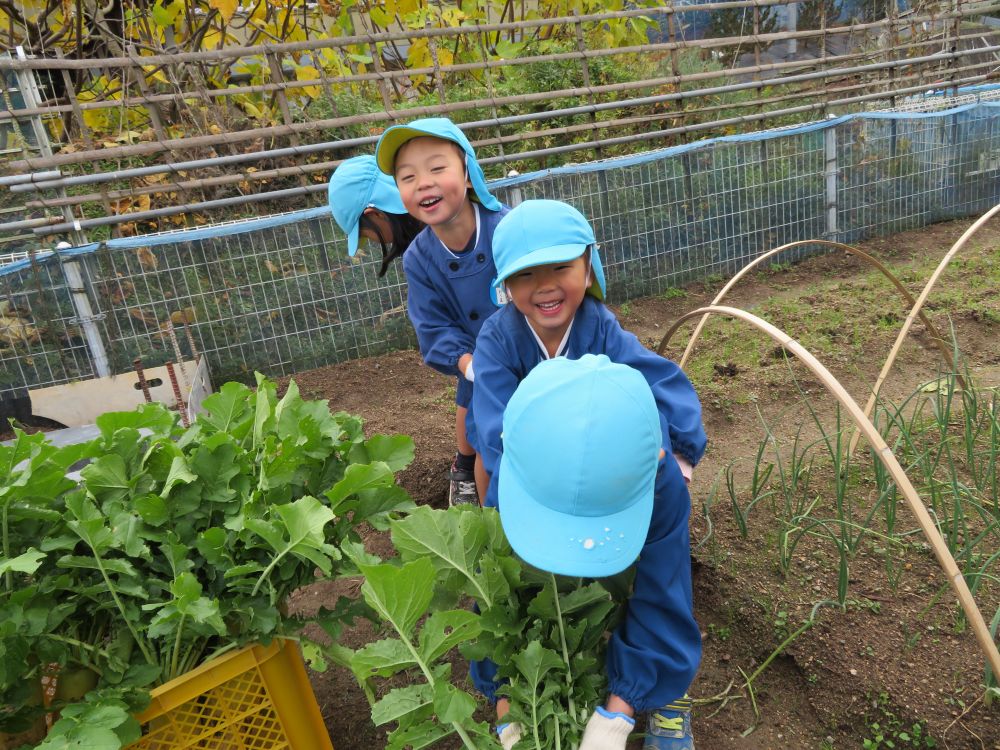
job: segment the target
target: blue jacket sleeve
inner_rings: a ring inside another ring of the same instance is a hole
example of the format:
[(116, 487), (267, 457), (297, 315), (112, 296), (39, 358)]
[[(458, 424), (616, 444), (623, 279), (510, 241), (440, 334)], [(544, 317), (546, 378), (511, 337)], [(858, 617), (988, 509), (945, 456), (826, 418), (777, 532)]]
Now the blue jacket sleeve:
[(673, 362), (644, 347), (634, 335), (624, 330), (609, 311), (604, 323), (605, 352), (612, 361), (630, 366), (641, 372), (649, 384), (657, 403), (663, 434), (669, 437), (670, 451), (678, 453), (694, 466), (701, 460), (708, 440), (702, 423), (700, 402), (692, 384), (683, 371)]
[(459, 358), (466, 353), (472, 353), (474, 346), (474, 337), (457, 326), (444, 303), (432, 277), (419, 254), (412, 245), (410, 251), (403, 254), (403, 264), (407, 282), (407, 311), (416, 333), (419, 348), (425, 363), (443, 374), (456, 376), (460, 374), (457, 365)]
[(607, 655), (609, 691), (626, 701), (638, 712), (659, 708), (683, 696), (695, 676), (701, 657), (701, 636), (693, 611), (688, 519), (690, 510), (690, 497), (676, 460), (667, 454), (658, 473), (653, 514), (646, 541), (637, 564), (633, 592), (628, 602), (624, 620), (610, 638)]
[(517, 352), (508, 352), (499, 323), (504, 322), (506, 309), (487, 320), (477, 338), (474, 362), (476, 380), (473, 395), (473, 411), (475, 418), (478, 448), (486, 471), (490, 478), (489, 488), (484, 503), (488, 507), (498, 507), (498, 497), (496, 476), (502, 454), (502, 442), (503, 416), (506, 406), (523, 376)]

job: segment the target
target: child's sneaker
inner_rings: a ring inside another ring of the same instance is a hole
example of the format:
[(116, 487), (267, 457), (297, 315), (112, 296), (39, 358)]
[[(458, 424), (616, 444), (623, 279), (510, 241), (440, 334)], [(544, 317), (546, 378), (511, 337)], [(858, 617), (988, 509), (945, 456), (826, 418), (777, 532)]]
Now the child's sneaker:
[(449, 472), (449, 506), (464, 505), (472, 504), (476, 505), (480, 504), (474, 473), (471, 471), (459, 469), (453, 462)]
[(650, 713), (647, 725), (647, 732), (643, 746), (643, 750), (694, 750), (694, 745), (691, 727), (691, 700), (685, 697)]

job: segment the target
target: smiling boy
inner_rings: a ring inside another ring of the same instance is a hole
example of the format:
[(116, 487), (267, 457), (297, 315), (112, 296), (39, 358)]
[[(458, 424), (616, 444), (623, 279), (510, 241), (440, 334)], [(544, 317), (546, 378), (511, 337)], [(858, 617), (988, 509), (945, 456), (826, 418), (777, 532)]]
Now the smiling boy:
[(389, 128), (382, 135), (375, 150), (379, 169), (394, 177), (404, 206), (411, 216), (427, 225), (403, 255), (403, 266), (407, 281), (407, 307), (425, 363), (444, 374), (456, 376), (456, 455), (449, 473), (449, 504), (479, 503), (475, 482), (476, 451), (466, 429), (466, 416), (473, 396), (473, 352), (477, 334), (487, 317), (495, 311), (490, 294), (491, 282), (496, 272), (492, 251), (492, 233), (506, 210), (487, 190), (483, 173), (468, 139), (456, 125), (446, 118), (429, 118)]

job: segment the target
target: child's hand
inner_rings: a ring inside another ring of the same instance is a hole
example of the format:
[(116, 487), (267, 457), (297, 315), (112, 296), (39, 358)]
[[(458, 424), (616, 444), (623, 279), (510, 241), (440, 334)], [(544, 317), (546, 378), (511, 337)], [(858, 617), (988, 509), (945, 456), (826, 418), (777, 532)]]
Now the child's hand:
[(472, 363), (473, 355), (469, 353), (466, 353), (459, 358), (457, 365), (458, 368), (465, 378), (470, 382), (474, 382), (474, 375)]
[(611, 712), (599, 706), (588, 721), (579, 750), (625, 750), (627, 740), (634, 727), (635, 720), (623, 713)]

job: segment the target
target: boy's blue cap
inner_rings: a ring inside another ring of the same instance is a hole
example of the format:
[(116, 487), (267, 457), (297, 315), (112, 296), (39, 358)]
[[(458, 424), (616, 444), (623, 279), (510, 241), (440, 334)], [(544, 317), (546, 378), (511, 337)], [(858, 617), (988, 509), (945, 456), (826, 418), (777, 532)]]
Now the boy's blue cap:
[(589, 222), (577, 209), (561, 201), (547, 200), (525, 200), (502, 218), (495, 229), (492, 241), (494, 262), (497, 268), (497, 275), (491, 284), (494, 301), (504, 299), (503, 282), (515, 273), (530, 267), (573, 260), (591, 248), (590, 262), (593, 278), (588, 292), (599, 299), (604, 299), (606, 290), (604, 274), (594, 234)]
[(392, 126), (383, 132), (376, 146), (376, 157), (380, 171), (389, 175), (393, 175), (396, 156), (400, 148), (409, 141), (418, 137), (433, 137), (454, 142), (466, 153), (466, 167), (475, 197), (482, 206), (491, 211), (499, 211), (502, 205), (487, 189), (483, 171), (477, 160), (473, 147), (463, 132), (449, 118), (427, 118), (414, 121), (405, 125)]
[(366, 208), (372, 207), (387, 213), (407, 214), (393, 179), (380, 171), (374, 156), (364, 155), (346, 160), (339, 165), (332, 175), (328, 187), (328, 201), (335, 220), (347, 236), (348, 252), (351, 257), (355, 256), (359, 241), (359, 222)]
[(562, 357), (541, 362), (522, 381), (508, 403), (503, 417), (503, 451), (498, 476), (498, 493), (501, 522), (512, 548), (529, 565), (558, 574), (589, 577), (610, 576), (625, 569), (636, 560), (645, 542), (653, 508), (655, 482), (662, 441), (659, 415), (654, 397), (644, 377), (634, 368), (612, 362), (606, 355), (587, 355), (573, 361)]

